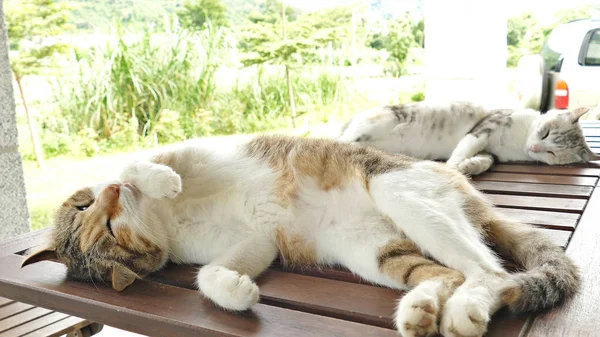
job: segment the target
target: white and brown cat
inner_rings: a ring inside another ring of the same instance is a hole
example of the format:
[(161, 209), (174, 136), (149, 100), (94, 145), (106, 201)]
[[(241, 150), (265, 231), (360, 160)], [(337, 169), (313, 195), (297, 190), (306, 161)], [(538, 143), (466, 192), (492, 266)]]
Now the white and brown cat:
[(387, 106), (368, 110), (358, 114), (350, 120), (338, 140), (348, 142), (354, 142), (392, 153), (403, 154), (423, 159), (440, 160), (447, 160), (447, 164), (465, 174), (476, 175), (486, 171), (493, 163), (495, 157), (499, 162), (518, 161), (538, 161), (553, 165), (558, 165), (599, 160), (600, 156), (592, 152), (586, 143), (578, 119), (590, 109), (580, 108), (563, 113), (553, 112), (542, 115), (535, 110), (501, 109), (486, 109), (475, 104), (456, 102), (444, 105), (434, 105), (421, 102), (411, 104)]
[[(580, 283), (577, 268), (561, 249), (534, 227), (503, 218), (481, 193), (470, 185), (467, 178), (443, 164), (390, 154), (366, 147), (327, 140), (264, 136), (250, 141), (225, 147), (209, 147), (192, 142), (182, 144), (131, 164), (123, 170), (120, 181), (81, 189), (64, 202), (57, 211), (55, 226), (47, 246), (28, 256), (23, 265), (53, 256), (66, 265), (68, 276), (82, 280), (98, 279), (112, 282), (113, 289), (122, 290), (139, 278), (159, 269), (167, 262), (203, 264), (197, 275), (197, 284), (202, 294), (226, 310), (248, 310), (259, 300), (259, 290), (253, 279), (266, 269), (279, 254), (285, 263), (301, 265), (341, 265), (368, 281), (393, 288), (410, 290), (399, 302), (395, 316), (398, 331), (404, 336), (430, 336), (440, 332), (447, 336), (483, 336), (493, 312), (506, 305), (516, 312), (534, 312), (553, 308), (577, 292)], [(497, 253), (511, 257), (522, 265), (524, 271), (512, 274), (503, 269)]]

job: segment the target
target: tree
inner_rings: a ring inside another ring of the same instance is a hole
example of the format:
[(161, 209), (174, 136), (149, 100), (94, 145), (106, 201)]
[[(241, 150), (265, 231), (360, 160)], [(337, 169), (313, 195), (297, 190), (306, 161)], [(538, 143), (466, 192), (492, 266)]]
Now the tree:
[(226, 14), (227, 10), (220, 0), (196, 0), (193, 2), (185, 2), (182, 9), (176, 12), (180, 21), (184, 27), (191, 28), (199, 30), (203, 28), (206, 22), (210, 21), (213, 26), (217, 27), (228, 26), (229, 24)]
[(22, 81), (24, 76), (36, 73), (42, 68), (50, 66), (49, 62), (53, 56), (65, 50), (67, 46), (57, 41), (56, 37), (70, 28), (68, 17), (71, 9), (69, 5), (63, 2), (57, 2), (50, 0), (6, 0), (6, 15), (7, 31), (10, 42), (11, 56), (11, 69), (15, 77), (26, 114), (36, 158), (39, 167), (44, 168), (43, 157), (39, 140), (37, 134), (34, 120), (29, 111)]
[(417, 22), (417, 23), (412, 26), (412, 32), (415, 39), (416, 44), (421, 48), (425, 48), (425, 40), (424, 27), (425, 29), (424, 22), (424, 17)]
[(531, 12), (526, 12), (508, 19), (507, 26), (507, 42), (508, 54), (507, 65), (511, 67), (516, 66), (521, 56), (539, 52), (545, 39), (545, 33), (543, 28)]
[(275, 24), (282, 21), (283, 15), (281, 14), (285, 14), (286, 21), (290, 22), (296, 20), (299, 15), (299, 10), (293, 7), (289, 6), (284, 6), (283, 2), (279, 0), (264, 0), (259, 2), (257, 7), (248, 14), (248, 20), (253, 23), (266, 23)]
[(558, 24), (567, 23), (574, 20), (591, 18), (594, 10), (600, 10), (600, 5), (585, 5), (578, 7), (574, 8), (570, 8), (564, 9), (558, 12), (554, 16), (554, 22), (553, 26), (557, 26)]
[[(247, 52), (241, 62), (246, 66), (269, 63), (283, 64), (285, 68), (292, 122), (294, 126), (296, 116), (293, 89), (290, 78), (290, 69), (295, 63), (294, 57), (324, 46), (330, 42), (336, 41), (347, 34), (348, 26), (352, 14), (351, 7), (340, 7), (296, 17), (293, 16), (298, 11), (289, 9), (277, 0), (268, 0), (262, 8), (262, 12), (258, 12), (252, 15), (251, 23), (242, 30), (244, 33), (240, 42), (240, 48)], [(272, 12), (273, 8), (278, 9), (280, 14), (277, 19)], [(288, 14), (292, 14), (292, 19), (288, 21)]]
[(402, 75), (404, 68), (404, 64), (407, 58), (411, 48), (417, 45), (417, 43), (421, 43), (422, 36), (414, 35), (419, 31), (418, 26), (416, 29), (408, 15), (407, 14), (406, 16), (397, 18), (390, 23), (389, 31), (384, 40), (384, 47), (387, 51), (389, 55), (389, 59), (392, 63), (394, 68), (393, 73), (397, 76)]

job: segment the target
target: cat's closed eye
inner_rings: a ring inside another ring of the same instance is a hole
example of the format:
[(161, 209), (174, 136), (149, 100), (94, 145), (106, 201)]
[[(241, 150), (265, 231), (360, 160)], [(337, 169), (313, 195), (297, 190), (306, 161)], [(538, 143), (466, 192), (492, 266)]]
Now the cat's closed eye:
[(82, 205), (76, 205), (75, 208), (79, 211), (84, 211), (88, 209), (91, 204), (90, 202), (90, 204)]
[(108, 219), (106, 225), (107, 228), (111, 235), (114, 236), (113, 230), (112, 229), (112, 225), (110, 219)]
[(547, 129), (544, 136), (541, 138), (542, 140), (546, 139), (549, 135), (550, 134), (550, 130), (548, 129)]

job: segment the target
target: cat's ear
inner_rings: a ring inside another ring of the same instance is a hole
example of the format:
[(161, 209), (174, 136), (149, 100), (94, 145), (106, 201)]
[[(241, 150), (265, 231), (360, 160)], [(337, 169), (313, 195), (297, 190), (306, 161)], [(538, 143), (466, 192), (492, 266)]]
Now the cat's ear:
[(574, 110), (572, 110), (569, 112), (570, 116), (572, 122), (575, 123), (579, 120), (581, 116), (588, 112), (591, 109), (587, 107), (581, 107)]
[(139, 276), (127, 267), (120, 265), (116, 265), (112, 270), (111, 280), (113, 289), (114, 289), (120, 292), (133, 283)]
[(56, 249), (53, 244), (52, 245), (44, 246), (35, 250), (28, 254), (26, 258), (22, 261), (21, 268), (22, 268), (30, 264), (46, 260), (58, 260), (56, 253)]

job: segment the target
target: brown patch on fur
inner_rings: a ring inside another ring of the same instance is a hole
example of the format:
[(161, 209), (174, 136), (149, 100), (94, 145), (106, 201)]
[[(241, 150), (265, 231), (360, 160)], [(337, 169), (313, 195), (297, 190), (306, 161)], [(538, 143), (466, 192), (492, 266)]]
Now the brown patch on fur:
[(308, 177), (314, 179), (322, 190), (328, 191), (332, 189), (341, 188), (354, 179), (358, 179), (368, 191), (370, 178), (384, 173), (409, 167), (416, 159), (400, 155), (392, 155), (370, 148), (323, 139), (309, 139), (280, 136), (263, 136), (255, 138), (247, 144), (248, 155), (267, 161), (271, 168), (280, 174), (275, 192), (281, 199), (282, 203), (287, 204), (295, 197), (299, 177)]
[(402, 240), (393, 242), (379, 249), (378, 260), (380, 270), (397, 281), (410, 287), (414, 287), (423, 281), (435, 279), (439, 279), (445, 282), (449, 291), (453, 291), (457, 287), (465, 281), (464, 276), (459, 272), (441, 265), (423, 256), (419, 249), (412, 241), (406, 240)]
[(421, 257), (422, 255), (420, 251), (416, 245), (412, 241), (406, 240), (393, 242), (383, 247), (379, 248), (378, 259), (378, 263), (380, 267), (389, 259), (394, 257), (409, 256), (414, 256)]
[(119, 245), (127, 247), (131, 247), (134, 243), (132, 236), (131, 230), (128, 228), (120, 226), (114, 230), (115, 237), (117, 240)]
[(407, 280), (407, 285), (413, 287), (426, 280), (439, 279), (445, 281), (447, 285), (451, 286), (452, 289), (456, 289), (456, 288), (464, 283), (465, 279), (464, 275), (457, 271), (438, 264), (431, 264), (426, 267), (414, 269)]
[(521, 287), (513, 287), (504, 291), (501, 295), (501, 300), (504, 305), (512, 306), (520, 300), (523, 294), (523, 291)]
[(276, 231), (276, 241), (283, 263), (287, 265), (312, 265), (316, 264), (316, 248), (311, 244), (306, 241), (306, 239), (296, 234), (291, 234), (282, 227), (278, 227)]
[(150, 249), (158, 249), (158, 247), (150, 241), (144, 237), (140, 236), (139, 239), (144, 246), (145, 248)]
[(102, 236), (108, 234), (108, 230), (106, 223), (110, 218), (119, 216), (123, 210), (119, 202), (119, 185), (108, 185), (100, 194), (97, 199), (88, 209), (82, 220), (82, 225), (80, 241), (80, 247), (83, 252), (87, 251), (94, 243), (99, 241)]

